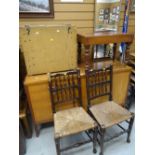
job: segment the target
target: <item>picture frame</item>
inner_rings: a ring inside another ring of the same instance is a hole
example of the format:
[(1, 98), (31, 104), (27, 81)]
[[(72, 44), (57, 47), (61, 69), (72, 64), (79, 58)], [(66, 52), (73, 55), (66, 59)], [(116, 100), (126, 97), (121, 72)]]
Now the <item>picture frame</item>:
[(120, 6), (117, 6), (116, 13), (119, 14), (120, 12)]
[(109, 14), (109, 10), (111, 10), (109, 8), (105, 8), (104, 12), (105, 14)]
[(117, 16), (114, 18), (116, 18), (116, 22), (120, 21), (119, 20), (119, 15), (115, 15)]
[(130, 10), (131, 12), (135, 12), (135, 0), (132, 0), (131, 3)]
[(100, 15), (103, 15), (104, 13), (104, 9), (100, 9), (99, 12)]
[(109, 15), (107, 14), (104, 15), (104, 20), (107, 20), (109, 17)]
[(19, 17), (22, 18), (36, 18), (49, 17), (53, 18), (54, 17), (54, 13), (53, 0), (19, 0)]
[(99, 16), (99, 20), (101, 23), (104, 19), (103, 16)]
[(117, 12), (117, 8), (115, 7), (114, 6), (112, 13), (115, 14)]
[(112, 21), (116, 21), (116, 15), (114, 14), (112, 14), (111, 19), (112, 17)]

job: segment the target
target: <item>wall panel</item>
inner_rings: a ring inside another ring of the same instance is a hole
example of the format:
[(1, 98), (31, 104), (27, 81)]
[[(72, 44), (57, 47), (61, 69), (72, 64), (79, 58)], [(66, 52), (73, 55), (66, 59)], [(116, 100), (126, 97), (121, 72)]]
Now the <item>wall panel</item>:
[[(20, 25), (31, 24), (33, 25), (38, 24), (64, 24), (71, 24), (76, 26), (79, 33), (80, 32), (87, 32), (85, 33), (93, 32), (94, 26), (94, 16), (95, 4), (95, 0), (84, 0), (83, 3), (78, 2), (74, 3), (70, 2), (61, 2), (61, 0), (54, 0), (54, 18), (21, 18), (19, 23)], [(122, 0), (121, 10), (120, 14), (120, 18), (119, 27), (118, 29), (121, 33), (122, 29), (123, 21), (124, 17), (125, 1), (126, 0)], [(131, 13), (129, 19), (129, 26), (128, 31), (134, 33), (134, 29), (135, 21), (134, 23), (135, 17), (133, 13)]]
[(54, 18), (29, 18), (31, 19), (25, 18), (21, 18), (20, 21), (20, 25), (31, 24), (33, 25), (38, 24), (71, 24), (76, 26), (78, 30), (78, 32), (85, 32), (83, 31), (89, 32), (93, 32), (94, 22), (94, 5), (95, 0), (84, 0), (83, 3), (77, 3), (65, 2), (61, 2), (61, 0), (54, 0)]

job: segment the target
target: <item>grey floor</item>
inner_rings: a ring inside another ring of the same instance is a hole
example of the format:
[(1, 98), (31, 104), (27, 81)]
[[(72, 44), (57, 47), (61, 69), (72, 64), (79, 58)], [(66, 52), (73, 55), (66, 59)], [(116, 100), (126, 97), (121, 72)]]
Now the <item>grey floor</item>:
[[(41, 130), (40, 135), (37, 139), (35, 136), (35, 133), (32, 138), (27, 140), (26, 142), (27, 144), (27, 148), (26, 155), (56, 155), (55, 144), (54, 142), (53, 127), (49, 127)], [(126, 134), (123, 135), (115, 139), (105, 143), (104, 148), (104, 155), (134, 155), (135, 153), (135, 125), (134, 123), (131, 135), (131, 143), (127, 143), (126, 140)], [(90, 143), (85, 145), (84, 145), (75, 149), (70, 150), (68, 151), (62, 152), (62, 155), (93, 155), (92, 150), (92, 144)], [(76, 141), (80, 141), (82, 139), (88, 138), (84, 135), (86, 134), (81, 134), (79, 135), (73, 136), (68, 138), (64, 138), (62, 141), (61, 146), (64, 147), (68, 145), (69, 144), (73, 144), (75, 140)], [(118, 127), (114, 127), (109, 129), (108, 128), (106, 135), (110, 135), (115, 133), (118, 129)], [(99, 152), (99, 148), (97, 145), (97, 152), (96, 154), (98, 155), (100, 151)], [(132, 106), (130, 111), (134, 112), (134, 106)], [(121, 124), (124, 126), (126, 126), (126, 122), (125, 124)]]

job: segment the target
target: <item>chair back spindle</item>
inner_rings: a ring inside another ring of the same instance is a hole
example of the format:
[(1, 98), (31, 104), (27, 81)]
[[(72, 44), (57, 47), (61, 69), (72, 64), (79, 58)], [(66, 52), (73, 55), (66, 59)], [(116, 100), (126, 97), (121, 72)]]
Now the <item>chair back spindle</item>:
[(49, 73), (49, 86), (51, 98), (52, 106), (54, 114), (56, 111), (56, 105), (66, 103), (73, 103), (73, 106), (76, 106), (78, 104), (79, 106), (83, 105), (81, 103), (81, 89), (80, 74), (80, 70), (76, 69), (77, 70), (71, 70), (54, 73)]
[(112, 65), (110, 65), (101, 69), (89, 69), (85, 71), (86, 75), (86, 81), (87, 91), (88, 107), (92, 106), (91, 105), (91, 101), (99, 97), (105, 96), (109, 96), (109, 99), (111, 102), (112, 98), (112, 75), (113, 69)]

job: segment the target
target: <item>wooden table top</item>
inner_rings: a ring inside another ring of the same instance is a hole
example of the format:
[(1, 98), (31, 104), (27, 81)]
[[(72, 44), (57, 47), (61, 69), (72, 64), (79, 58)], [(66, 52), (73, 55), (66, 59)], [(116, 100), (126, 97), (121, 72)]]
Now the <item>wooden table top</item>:
[(129, 43), (133, 41), (134, 35), (135, 34), (129, 33), (125, 34), (118, 32), (96, 32), (94, 33), (78, 33), (77, 37), (78, 41), (79, 42), (80, 42), (86, 45), (95, 44), (102, 44), (115, 43), (119, 43), (124, 42)]
[[(115, 61), (109, 60), (111, 61), (98, 62), (92, 63), (92, 67), (96, 69), (102, 68), (106, 65), (113, 64), (113, 71), (114, 73), (123, 72), (130, 71), (133, 69), (127, 65), (123, 64), (122, 65), (119, 61)], [(41, 74), (43, 75), (26, 76), (24, 83), (24, 85), (34, 84), (39, 83), (47, 83), (48, 79), (48, 75), (46, 74)], [(80, 73), (81, 77), (85, 76), (85, 64), (82, 64), (78, 65), (79, 70), (80, 68)]]

